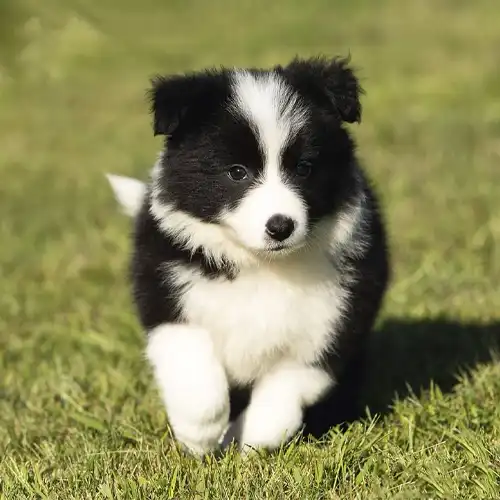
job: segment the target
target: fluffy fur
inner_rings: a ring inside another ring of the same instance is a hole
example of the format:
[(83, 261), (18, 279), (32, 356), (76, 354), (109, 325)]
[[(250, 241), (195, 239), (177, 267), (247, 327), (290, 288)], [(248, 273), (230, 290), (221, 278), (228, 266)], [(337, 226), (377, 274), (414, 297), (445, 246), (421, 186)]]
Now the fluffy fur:
[(165, 146), (154, 167), (147, 185), (115, 176), (109, 178), (116, 195), (126, 212), (135, 217), (132, 275), (134, 297), (142, 325), (148, 333), (147, 353), (175, 436), (188, 450), (201, 455), (235, 440), (242, 450), (252, 447), (275, 448), (301, 430), (318, 438), (333, 425), (353, 419), (357, 413), (357, 398), (363, 371), (366, 340), (382, 303), (389, 276), (385, 233), (375, 196), (356, 158), (354, 143), (344, 124), (361, 120), (359, 83), (346, 60), (317, 58), (268, 69), (220, 69), (154, 79), (150, 92), (155, 134), (165, 135)]

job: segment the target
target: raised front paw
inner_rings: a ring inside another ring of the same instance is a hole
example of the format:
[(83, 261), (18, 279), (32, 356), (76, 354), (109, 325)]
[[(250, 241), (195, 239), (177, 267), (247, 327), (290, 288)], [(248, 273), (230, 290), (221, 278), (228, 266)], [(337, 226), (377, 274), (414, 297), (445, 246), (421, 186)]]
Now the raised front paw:
[(229, 401), (218, 407), (207, 408), (203, 411), (198, 411), (197, 414), (186, 410), (186, 408), (167, 408), (169, 423), (176, 439), (187, 451), (196, 455), (201, 456), (214, 451), (219, 447), (219, 442), (221, 437), (227, 428), (229, 416)]
[(227, 427), (230, 413), (228, 382), (223, 367), (215, 356), (209, 334), (205, 330), (185, 325), (168, 325), (159, 326), (151, 332), (147, 349), (147, 355), (153, 368), (156, 380), (162, 395), (170, 425), (177, 440), (188, 450), (198, 455), (203, 455), (218, 448), (218, 442)]

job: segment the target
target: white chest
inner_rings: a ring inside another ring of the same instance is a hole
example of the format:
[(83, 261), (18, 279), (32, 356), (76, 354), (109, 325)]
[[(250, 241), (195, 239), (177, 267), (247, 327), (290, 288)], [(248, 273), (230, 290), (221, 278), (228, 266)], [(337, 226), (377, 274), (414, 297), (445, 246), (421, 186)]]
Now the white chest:
[(278, 266), (268, 264), (255, 269), (242, 271), (234, 281), (208, 279), (185, 267), (177, 266), (172, 269), (177, 282), (187, 285), (181, 299), (184, 318), (191, 324), (206, 328), (210, 333), (218, 356), (231, 380), (240, 383), (251, 382), (267, 371), (278, 361), (286, 359), (307, 363), (318, 359), (334, 341), (336, 324), (346, 303), (345, 292), (339, 287), (337, 273), (325, 256), (317, 260)]

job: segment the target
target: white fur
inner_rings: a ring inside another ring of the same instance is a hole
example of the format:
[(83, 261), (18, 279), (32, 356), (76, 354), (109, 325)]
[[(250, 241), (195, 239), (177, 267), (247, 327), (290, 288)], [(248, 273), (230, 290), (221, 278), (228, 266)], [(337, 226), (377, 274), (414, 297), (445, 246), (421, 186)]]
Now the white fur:
[(234, 93), (233, 104), (231, 108), (233, 112), (246, 118), (253, 129), (259, 141), (262, 151), (266, 158), (266, 163), (272, 168), (277, 169), (279, 165), (279, 158), (283, 149), (307, 123), (308, 117), (308, 110), (300, 101), (298, 95), (276, 74), (272, 73), (256, 77), (247, 71), (237, 71), (234, 76), (234, 82), (233, 89)]
[(236, 280), (210, 279), (194, 268), (180, 264), (170, 264), (165, 270), (176, 285), (181, 287), (180, 301), (184, 320), (188, 323), (198, 325), (210, 332), (216, 355), (221, 362), (230, 381), (234, 383), (248, 383), (258, 379), (270, 371), (275, 364), (284, 361), (292, 361), (304, 365), (319, 361), (328, 348), (332, 347), (335, 340), (335, 329), (347, 304), (346, 291), (339, 284), (337, 272), (326, 254), (318, 249), (308, 251), (301, 251), (271, 262), (261, 262), (259, 266), (239, 270)]
[(330, 349), (335, 349), (335, 330), (347, 305), (348, 297), (346, 291), (339, 284), (337, 272), (326, 254), (320, 249), (311, 248), (291, 254), (279, 260), (261, 263), (257, 266), (241, 270), (233, 281), (207, 278), (193, 267), (172, 263), (166, 265), (163, 270), (179, 289), (182, 317), (186, 323), (198, 325), (209, 333), (214, 354), (223, 368), (230, 385), (255, 383), (250, 405), (242, 417), (242, 445), (274, 448), (291, 437), (302, 426), (303, 406), (313, 404), (334, 381), (322, 370), (313, 366)]
[[(226, 257), (240, 267), (258, 266), (264, 260), (269, 260), (275, 257), (281, 258), (284, 252), (260, 252), (246, 245), (236, 237), (235, 231), (230, 226), (232, 220), (237, 219), (241, 221), (246, 219), (248, 223), (252, 223), (251, 214), (255, 217), (253, 228), (257, 227), (255, 221), (265, 219), (256, 207), (252, 214), (253, 201), (261, 199), (259, 203), (273, 205), (276, 201), (271, 195), (273, 191), (257, 190), (247, 204), (243, 203), (234, 214), (224, 213), (220, 216), (222, 224), (209, 224), (185, 212), (175, 209), (173, 205), (161, 203), (153, 193), (150, 210), (164, 232), (173, 237), (192, 253), (199, 249), (203, 251), (206, 257), (219, 265)], [(335, 219), (329, 218), (323, 221), (313, 229), (313, 234), (308, 233), (308, 245), (324, 249), (328, 248), (334, 254), (341, 250), (354, 255), (362, 254), (366, 247), (366, 236), (363, 232), (363, 226), (366, 222), (367, 212), (362, 194), (358, 201), (340, 212)], [(296, 246), (289, 250), (296, 250), (301, 248), (302, 231), (306, 230), (305, 223), (296, 229), (296, 233), (289, 238)]]
[(209, 224), (181, 210), (176, 209), (173, 205), (159, 201), (160, 190), (159, 179), (161, 172), (162, 152), (152, 168), (151, 176), (152, 190), (150, 210), (151, 215), (157, 220), (163, 232), (172, 237), (187, 250), (193, 253), (202, 248), (207, 258), (221, 264), (224, 258), (230, 258), (236, 265), (253, 264), (257, 262), (256, 256), (236, 240), (232, 230), (226, 226), (217, 224)]
[(364, 192), (360, 192), (355, 200), (341, 211), (337, 217), (331, 240), (330, 247), (332, 254), (336, 254), (338, 251), (342, 251), (351, 256), (362, 256), (368, 248), (369, 242), (369, 232), (365, 230), (369, 221), (370, 213), (366, 206), (367, 200)]
[(147, 356), (153, 368), (155, 377), (164, 401), (170, 425), (177, 439), (192, 452), (201, 455), (216, 448), (219, 439), (227, 427), (229, 416), (229, 392), (227, 379), (222, 366), (215, 355), (210, 335), (206, 330), (193, 326), (164, 324), (150, 332), (147, 348)]
[(146, 191), (146, 185), (142, 182), (136, 179), (128, 177), (111, 174), (105, 174), (111, 186), (114, 193), (115, 197), (125, 214), (131, 217), (135, 216), (141, 207)]
[(295, 221), (296, 229), (290, 238), (284, 243), (291, 247), (303, 243), (307, 233), (307, 208), (301, 196), (286, 184), (281, 167), (281, 154), (286, 146), (307, 123), (308, 115), (307, 108), (303, 106), (298, 97), (276, 73), (255, 78), (250, 72), (239, 71), (234, 74), (234, 95), (230, 111), (245, 118), (257, 137), (264, 159), (264, 170), (258, 184), (247, 193), (236, 210), (223, 214), (222, 221), (234, 230), (236, 237), (248, 248), (259, 251), (265, 250), (273, 246), (273, 242), (266, 233), (265, 227), (268, 220), (275, 214), (286, 215)]
[[(282, 171), (280, 157), (283, 149), (308, 121), (308, 111), (301, 101), (276, 73), (256, 78), (248, 72), (238, 71), (234, 74), (233, 95), (230, 111), (246, 118), (256, 135), (265, 159), (263, 174), (256, 184), (247, 193), (235, 209), (223, 211), (219, 216), (219, 224), (207, 223), (160, 200), (161, 189), (158, 181), (161, 170), (161, 154), (153, 169), (152, 178), (152, 192), (150, 212), (159, 223), (162, 231), (174, 238), (192, 253), (201, 249), (207, 258), (220, 265), (225, 259), (231, 261), (238, 267), (249, 267), (257, 265), (264, 260), (276, 259), (305, 245), (321, 244), (324, 249), (331, 245), (332, 251), (349, 248), (352, 242), (361, 248), (361, 240), (358, 229), (362, 224), (364, 215), (362, 200), (338, 215), (337, 220), (329, 219), (314, 229), (311, 235), (307, 222), (307, 207), (300, 194), (287, 184)], [(269, 252), (276, 244), (266, 234), (266, 223), (275, 214), (287, 215), (295, 221), (295, 229), (291, 236), (283, 242), (286, 247), (278, 252)]]
[(266, 223), (274, 214), (280, 214), (290, 217), (294, 221), (296, 229), (289, 238), (282, 243), (287, 248), (298, 247), (304, 244), (308, 229), (307, 222), (307, 208), (301, 197), (284, 184), (276, 174), (265, 172), (264, 180), (249, 191), (235, 210), (222, 214), (221, 218), (222, 222), (231, 228), (236, 236), (246, 248), (261, 252), (271, 248), (276, 244), (266, 234)]
[[(318, 368), (312, 366), (330, 349), (335, 347), (335, 333), (349, 300), (347, 292), (339, 283), (339, 275), (331, 260), (339, 249), (352, 253), (362, 252), (365, 246), (363, 227), (366, 218), (365, 199), (362, 195), (335, 218), (326, 219), (316, 227), (307, 244), (277, 259), (267, 259), (243, 242), (226, 217), (220, 225), (205, 223), (158, 200), (155, 184), (159, 171), (159, 162), (153, 170), (151, 212), (160, 223), (162, 230), (179, 240), (191, 251), (202, 248), (207, 257), (219, 262), (225, 257), (236, 263), (239, 272), (234, 280), (209, 279), (192, 267), (170, 262), (165, 264), (164, 271), (179, 289), (182, 315), (185, 325), (163, 325), (151, 332), (147, 353), (164, 400), (171, 426), (178, 440), (195, 453), (202, 454), (214, 449), (227, 428), (229, 415), (228, 385), (255, 383), (250, 405), (242, 416), (242, 446), (274, 448), (292, 436), (301, 426), (304, 406), (314, 403), (334, 381)], [(278, 197), (286, 208), (293, 212), (295, 197), (271, 167), (261, 185), (252, 192), (248, 199), (260, 202), (245, 201), (235, 215), (251, 225), (252, 216), (251, 207), (267, 204), (271, 207)], [(130, 204), (122, 195), (121, 203)], [(281, 194), (273, 198), (273, 190)], [(259, 212), (260, 221), (266, 218)]]
[(257, 263), (257, 257), (235, 239), (230, 229), (226, 226), (206, 223), (187, 213), (176, 209), (170, 204), (161, 203), (154, 194), (151, 200), (150, 212), (159, 223), (164, 233), (171, 236), (186, 249), (193, 253), (198, 249), (202, 249), (208, 259), (212, 259), (215, 263), (221, 263), (226, 256), (238, 265)]
[(335, 383), (326, 372), (320, 368), (303, 366), (299, 364), (285, 363), (276, 367), (259, 381), (253, 389), (250, 404), (240, 417), (242, 430), (239, 445), (244, 452), (248, 447), (253, 448), (263, 447), (272, 449), (287, 441), (300, 430), (303, 422), (303, 411), (305, 406), (313, 404)]

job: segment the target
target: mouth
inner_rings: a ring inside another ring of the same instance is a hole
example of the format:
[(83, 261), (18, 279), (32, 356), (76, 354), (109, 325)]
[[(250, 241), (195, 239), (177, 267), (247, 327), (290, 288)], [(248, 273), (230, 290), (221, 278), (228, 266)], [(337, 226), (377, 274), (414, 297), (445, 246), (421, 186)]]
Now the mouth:
[(280, 255), (281, 254), (289, 254), (294, 252), (300, 249), (304, 246), (303, 244), (285, 245), (281, 244), (277, 244), (272, 246), (267, 247), (265, 251), (268, 253)]
[(274, 245), (272, 246), (268, 246), (264, 248), (257, 250), (257, 253), (264, 257), (267, 256), (275, 256), (286, 255), (294, 251), (295, 247), (284, 245)]

